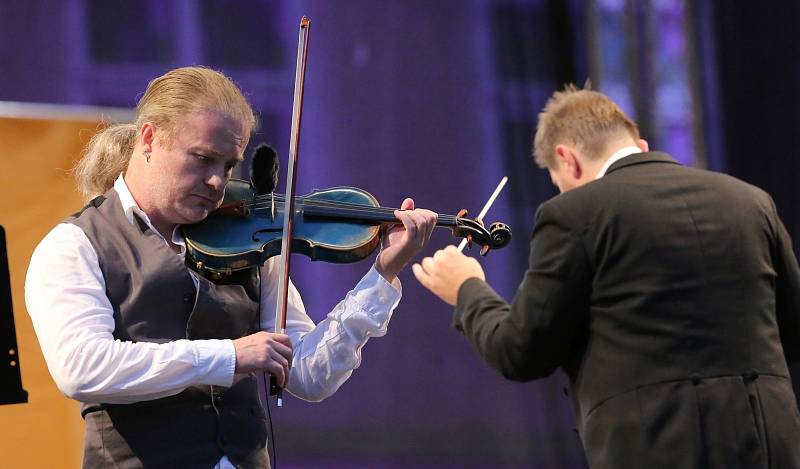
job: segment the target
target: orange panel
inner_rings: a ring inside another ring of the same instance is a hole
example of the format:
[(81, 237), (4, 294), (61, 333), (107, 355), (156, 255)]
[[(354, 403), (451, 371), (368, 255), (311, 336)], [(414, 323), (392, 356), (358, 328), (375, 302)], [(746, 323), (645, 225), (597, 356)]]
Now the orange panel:
[(98, 127), (98, 122), (36, 119), (0, 118), (0, 159), (2, 166), (0, 173), (0, 222), (6, 230), (13, 302), (23, 386), (29, 393), (28, 404), (0, 405), (0, 453), (3, 467), (80, 468), (82, 452), (83, 426), (78, 403), (63, 396), (55, 385), (47, 369), (24, 302), (24, 284), (27, 267), (34, 248), (47, 232), (61, 220), (82, 207), (84, 201), (75, 189), (73, 179), (68, 171), (79, 157), (83, 148)]

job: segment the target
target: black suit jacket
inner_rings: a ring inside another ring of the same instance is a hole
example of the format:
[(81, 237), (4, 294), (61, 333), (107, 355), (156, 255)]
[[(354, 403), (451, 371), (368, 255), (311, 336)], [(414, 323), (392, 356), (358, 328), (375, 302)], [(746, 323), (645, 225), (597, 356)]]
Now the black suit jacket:
[(454, 324), (471, 341), (487, 362), (512, 380), (528, 380), (549, 375), (561, 367), (569, 378), (577, 425), (591, 468), (800, 468), (800, 417), (788, 374), (787, 361), (800, 359), (800, 272), (789, 238), (771, 198), (762, 190), (726, 175), (682, 166), (665, 154), (653, 152), (628, 156), (614, 163), (603, 178), (555, 197), (539, 207), (531, 242), (530, 265), (510, 306), (485, 283), (472, 278), (459, 289)]

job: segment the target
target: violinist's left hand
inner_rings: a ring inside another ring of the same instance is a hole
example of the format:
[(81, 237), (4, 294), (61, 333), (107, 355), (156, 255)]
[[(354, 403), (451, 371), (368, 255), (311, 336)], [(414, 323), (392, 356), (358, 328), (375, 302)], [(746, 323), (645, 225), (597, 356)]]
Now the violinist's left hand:
[(415, 209), (413, 199), (406, 198), (399, 209), (393, 213), (403, 224), (393, 225), (387, 230), (382, 239), (381, 251), (376, 260), (375, 267), (384, 278), (391, 283), (405, 266), (424, 246), (430, 238), (438, 217), (437, 213), (424, 209)]

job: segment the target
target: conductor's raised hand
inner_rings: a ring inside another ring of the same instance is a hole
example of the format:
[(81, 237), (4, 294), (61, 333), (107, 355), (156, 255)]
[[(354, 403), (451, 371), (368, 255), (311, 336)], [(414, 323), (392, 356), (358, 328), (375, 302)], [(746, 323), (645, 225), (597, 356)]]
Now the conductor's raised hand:
[(432, 257), (426, 257), (418, 264), (412, 265), (412, 270), (415, 276), (422, 285), (448, 304), (455, 305), (460, 286), (469, 278), (478, 278), (485, 281), (485, 274), (478, 261), (461, 253), (456, 247), (451, 245), (442, 250), (438, 250)]
[(232, 341), (236, 352), (236, 362), (235, 373), (247, 373), (255, 371), (265, 371), (274, 376), (279, 387), (283, 388), (287, 384), (292, 356), (292, 347), (288, 335), (261, 331)]
[(394, 224), (387, 230), (382, 239), (381, 251), (376, 260), (375, 266), (378, 271), (387, 281), (392, 282), (398, 274), (413, 257), (418, 254), (430, 238), (438, 217), (437, 213), (424, 209), (415, 209), (414, 202), (411, 198), (406, 198), (401, 205), (400, 209), (395, 211), (395, 215), (402, 224)]

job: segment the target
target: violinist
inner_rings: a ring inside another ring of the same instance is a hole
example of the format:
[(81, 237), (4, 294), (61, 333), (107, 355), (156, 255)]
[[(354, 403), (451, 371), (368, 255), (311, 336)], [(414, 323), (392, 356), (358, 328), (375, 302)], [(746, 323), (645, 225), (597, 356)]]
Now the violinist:
[(241, 160), (256, 122), (253, 111), (238, 87), (222, 73), (198, 66), (174, 69), (152, 81), (137, 104), (135, 123), (110, 126), (93, 138), (76, 170), (80, 188), (92, 202), (51, 230), (34, 251), (26, 279), (26, 303), (51, 375), (62, 392), (79, 403), (86, 423), (83, 467), (269, 467), (265, 412), (258, 397), (256, 372), (267, 372), (290, 393), (304, 400), (319, 401), (333, 394), (360, 364), (361, 350), (369, 338), (382, 336), (402, 293), (397, 275), (428, 241), (438, 215), (418, 208), (407, 198), (395, 214), (399, 222), (386, 232), (374, 265), (350, 293), (318, 325), (311, 322), (297, 290), (290, 285), (285, 335), (273, 333), (278, 271), (274, 256), (234, 284), (213, 284), (184, 265), (185, 246), (179, 225), (200, 222), (219, 206), (232, 170)]

